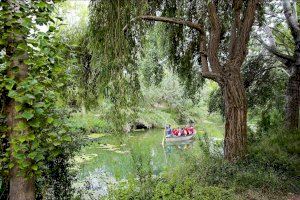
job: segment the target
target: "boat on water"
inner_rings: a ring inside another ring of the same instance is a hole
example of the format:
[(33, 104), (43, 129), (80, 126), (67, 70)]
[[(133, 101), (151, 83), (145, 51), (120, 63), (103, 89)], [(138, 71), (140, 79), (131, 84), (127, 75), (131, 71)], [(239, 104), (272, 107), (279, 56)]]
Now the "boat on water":
[(177, 142), (190, 140), (197, 134), (195, 133), (193, 134), (192, 134), (184, 136), (175, 136), (173, 135), (169, 137), (167, 136), (165, 137), (165, 141), (168, 142)]

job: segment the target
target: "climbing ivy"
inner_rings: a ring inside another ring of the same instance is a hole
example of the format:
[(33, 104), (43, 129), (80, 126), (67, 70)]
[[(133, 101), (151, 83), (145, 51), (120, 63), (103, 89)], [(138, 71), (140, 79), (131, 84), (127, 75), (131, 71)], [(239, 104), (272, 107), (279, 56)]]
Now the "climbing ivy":
[[(57, 39), (56, 33), (60, 24), (60, 18), (55, 14), (56, 10), (55, 3), (60, 2), (59, 0), (49, 1), (38, 0), (32, 1), (10, 0), (10, 1), (0, 1), (0, 93), (1, 97), (0, 106), (0, 129), (1, 143), (0, 168), (1, 176), (6, 176), (13, 167), (17, 166), (22, 176), (29, 177), (38, 177), (44, 173), (47, 167), (47, 163), (54, 160), (62, 154), (65, 153), (65, 149), (73, 142), (73, 138), (63, 120), (64, 116), (59, 111), (56, 105), (56, 99), (61, 95), (60, 91), (64, 86), (68, 79), (66, 58), (64, 57), (69, 54), (66, 46)], [(8, 122), (7, 107), (13, 105), (16, 113), (13, 127), (7, 126)], [(25, 71), (20, 70), (21, 66), (26, 66), (26, 75), (22, 78), (20, 78)], [(10, 136), (12, 130), (15, 134)]]

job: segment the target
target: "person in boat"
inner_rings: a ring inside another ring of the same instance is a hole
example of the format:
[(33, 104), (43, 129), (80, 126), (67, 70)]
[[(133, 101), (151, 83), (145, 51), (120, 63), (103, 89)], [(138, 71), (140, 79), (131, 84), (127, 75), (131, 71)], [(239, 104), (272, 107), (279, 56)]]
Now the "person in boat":
[(187, 124), (184, 129), (185, 135), (189, 135), (189, 129), (187, 128), (189, 128)]
[(188, 133), (191, 134), (195, 134), (196, 132), (196, 131), (193, 126), (190, 126), (188, 129)]
[(171, 136), (172, 134), (172, 132), (171, 125), (167, 125), (165, 129), (166, 135), (167, 136)]
[(182, 130), (180, 130), (182, 129), (178, 127), (178, 136), (182, 136), (183, 134)]
[(172, 135), (178, 136), (179, 131), (177, 129), (173, 129), (172, 131)]
[(186, 136), (187, 135), (185, 129), (183, 128), (180, 129), (181, 136)]

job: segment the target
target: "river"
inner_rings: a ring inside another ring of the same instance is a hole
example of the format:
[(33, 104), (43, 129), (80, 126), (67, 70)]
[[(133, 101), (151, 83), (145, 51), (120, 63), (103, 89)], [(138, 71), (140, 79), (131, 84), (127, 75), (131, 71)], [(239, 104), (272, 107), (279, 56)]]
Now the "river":
[[(149, 167), (154, 175), (158, 175), (171, 167), (175, 167), (183, 163), (185, 153), (192, 153), (200, 151), (200, 149), (197, 140), (183, 143), (171, 144), (163, 144), (163, 129), (153, 129), (153, 130), (134, 132), (126, 136), (122, 135), (114, 135), (94, 134), (88, 145), (82, 148), (80, 152), (75, 158), (77, 176), (77, 180), (74, 187), (79, 191), (85, 191), (85, 196), (96, 198), (102, 195), (106, 195), (108, 191), (108, 186), (119, 181), (123, 181), (134, 176), (136, 167), (141, 163), (145, 167)], [(201, 135), (201, 131), (198, 135)]]

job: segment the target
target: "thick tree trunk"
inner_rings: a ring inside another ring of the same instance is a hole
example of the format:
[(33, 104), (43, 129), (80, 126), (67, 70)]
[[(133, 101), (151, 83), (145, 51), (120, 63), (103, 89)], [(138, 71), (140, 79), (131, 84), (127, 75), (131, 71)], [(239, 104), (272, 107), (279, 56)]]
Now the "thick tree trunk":
[[(25, 179), (24, 174), (21, 174), (19, 169), (12, 154), (11, 153), (10, 158), (11, 162), (14, 163), (14, 167), (10, 170), (9, 179), (10, 177), (9, 184), (9, 199), (12, 200), (34, 200), (35, 198), (35, 186), (34, 179), (32, 178), (26, 178)], [(17, 123), (21, 121), (20, 119), (16, 119), (16, 115), (18, 114), (15, 109), (16, 105), (15, 101), (11, 99), (7, 107), (7, 111), (8, 117), (7, 122), (9, 129), (8, 133), (10, 141), (14, 138), (18, 136), (18, 132), (14, 131), (14, 128)], [(9, 149), (13, 150), (14, 146), (12, 144)]]
[(295, 129), (299, 128), (299, 115), (300, 93), (300, 28), (297, 13), (292, 7), (293, 3), (288, 0), (282, 0), (283, 8), (285, 17), (290, 30), (294, 40), (295, 44), (294, 60), (295, 62), (293, 66), (288, 68), (290, 76), (287, 86), (286, 95), (286, 109), (285, 124), (287, 129)]
[(286, 97), (285, 116), (285, 124), (286, 128), (291, 130), (294, 129), (298, 129), (299, 127), (299, 117), (300, 97), (300, 66), (293, 66), (291, 71), (292, 71), (287, 84), (286, 93)]
[[(25, 177), (25, 174), (21, 172), (18, 166), (16, 159), (13, 154), (14, 149), (16, 144), (12, 143), (9, 143), (10, 155), (10, 162), (15, 165), (10, 169), (9, 174), (9, 200), (35, 200), (35, 183), (34, 178), (30, 177)], [(9, 69), (7, 71), (7, 76), (15, 80), (17, 84), (23, 81), (27, 78), (28, 74), (28, 66), (23, 61), (28, 58), (27, 52), (24, 52), (18, 56), (16, 48), (18, 44), (25, 43), (26, 35), (15, 33), (13, 32), (8, 40), (9, 43), (6, 48), (6, 55), (11, 61)], [(17, 112), (16, 107), (19, 104), (13, 99), (8, 97), (8, 103), (5, 107), (5, 111), (7, 115), (7, 128), (8, 126), (7, 134), (10, 142), (12, 141), (20, 135), (28, 134), (28, 130), (22, 131), (16, 131), (15, 128), (18, 123), (21, 122), (27, 123), (26, 120), (17, 118), (20, 113)], [(9, 1), (13, 10), (18, 11), (19, 9), (18, 4), (15, 4)], [(18, 66), (18, 71), (13, 70), (10, 68)]]
[(230, 161), (234, 161), (244, 156), (246, 152), (247, 148), (247, 103), (245, 91), (243, 84), (242, 78), (239, 72), (234, 70), (225, 75), (226, 78), (222, 84), (220, 84), (223, 94), (225, 105), (225, 116), (226, 120), (225, 125), (224, 151), (224, 158)]

